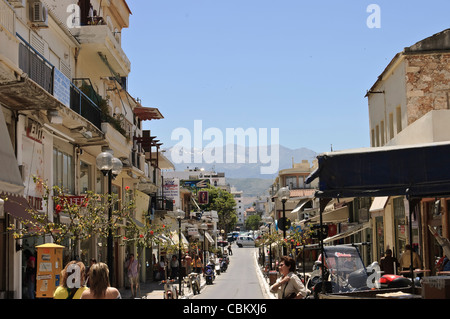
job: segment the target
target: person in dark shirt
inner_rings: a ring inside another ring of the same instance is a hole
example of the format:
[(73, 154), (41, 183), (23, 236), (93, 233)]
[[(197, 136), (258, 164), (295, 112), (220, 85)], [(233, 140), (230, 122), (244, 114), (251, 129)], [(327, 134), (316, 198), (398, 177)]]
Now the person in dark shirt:
[(396, 274), (399, 263), (396, 258), (392, 256), (392, 250), (390, 249), (386, 249), (385, 255), (386, 256), (381, 258), (380, 263), (380, 267), (384, 274)]

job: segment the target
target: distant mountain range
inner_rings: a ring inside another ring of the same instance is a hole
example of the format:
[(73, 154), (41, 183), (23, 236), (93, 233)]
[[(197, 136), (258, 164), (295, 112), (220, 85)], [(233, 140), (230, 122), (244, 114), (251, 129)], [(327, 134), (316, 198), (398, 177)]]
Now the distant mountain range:
[[(284, 169), (291, 168), (293, 162), (298, 163), (304, 160), (312, 161), (318, 154), (312, 150), (305, 148), (301, 148), (293, 150), (281, 145), (269, 146), (267, 152), (257, 147), (234, 146), (233, 148), (228, 145), (228, 147), (223, 147), (215, 154), (213, 149), (208, 149), (198, 150), (192, 149), (190, 152), (182, 149), (179, 154), (172, 148), (167, 149), (165, 154), (171, 161), (174, 165), (177, 171), (183, 171), (188, 168), (192, 169), (196, 167), (203, 168), (207, 171), (223, 172), (227, 178), (251, 178), (272, 179), (277, 176), (279, 170)], [(230, 154), (227, 150), (233, 150), (234, 150), (234, 156), (227, 159)], [(214, 159), (214, 156), (216, 159), (220, 158), (223, 160), (207, 161), (208, 158)], [(264, 169), (269, 170), (269, 166), (272, 172), (264, 173)], [(182, 162), (182, 157), (190, 160)], [(278, 146), (278, 157), (276, 150)], [(266, 159), (264, 161), (264, 154)]]
[[(225, 173), (228, 182), (238, 190), (243, 191), (245, 197), (254, 198), (261, 196), (268, 195), (267, 191), (280, 170), (284, 169), (291, 168), (293, 163), (298, 163), (305, 159), (310, 162), (315, 159), (318, 154), (312, 150), (305, 148), (301, 148), (293, 150), (283, 146), (270, 146), (267, 151), (256, 147), (252, 147), (234, 146), (234, 149), (229, 145), (218, 150), (208, 149), (198, 150), (192, 149), (191, 151), (181, 150), (178, 152), (173, 147), (166, 150), (165, 155), (174, 164), (176, 171), (183, 171), (186, 169), (203, 168), (207, 171), (214, 171), (218, 173)], [(262, 174), (262, 170), (270, 168), (272, 169), (273, 173), (267, 174)], [(214, 158), (223, 160), (210, 161), (206, 159)], [(230, 153), (234, 152), (234, 156), (230, 157)], [(182, 163), (182, 157), (186, 160)]]

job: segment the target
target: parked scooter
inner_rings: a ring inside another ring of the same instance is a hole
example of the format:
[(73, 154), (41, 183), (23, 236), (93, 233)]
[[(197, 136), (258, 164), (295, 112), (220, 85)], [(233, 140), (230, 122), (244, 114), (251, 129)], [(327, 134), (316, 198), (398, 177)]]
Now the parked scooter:
[(205, 268), (205, 276), (206, 284), (211, 285), (209, 284), (213, 284), (213, 280), (215, 279), (214, 264), (209, 263)]
[(225, 258), (220, 258), (220, 268), (221, 272), (226, 272), (228, 266), (227, 262)]
[(190, 287), (190, 288), (194, 295), (196, 295), (200, 293), (200, 275), (196, 273), (190, 273), (186, 278)]

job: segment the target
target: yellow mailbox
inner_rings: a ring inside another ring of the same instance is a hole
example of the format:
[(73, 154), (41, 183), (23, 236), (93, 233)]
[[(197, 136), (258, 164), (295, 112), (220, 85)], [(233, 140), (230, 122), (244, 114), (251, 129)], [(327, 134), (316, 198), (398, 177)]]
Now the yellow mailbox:
[(36, 298), (53, 298), (53, 294), (57, 286), (59, 286), (61, 273), (63, 265), (62, 256), (64, 246), (51, 243), (36, 246), (37, 253), (36, 276)]

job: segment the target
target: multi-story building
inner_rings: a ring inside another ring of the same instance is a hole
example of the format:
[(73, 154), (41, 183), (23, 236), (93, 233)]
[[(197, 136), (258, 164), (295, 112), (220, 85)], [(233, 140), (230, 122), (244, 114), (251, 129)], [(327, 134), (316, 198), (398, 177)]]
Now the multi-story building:
[(243, 203), (243, 191), (238, 191), (235, 187), (231, 187), (231, 193), (236, 203), (235, 209), (236, 211), (237, 218), (237, 222), (236, 226), (240, 228), (238, 229), (243, 229), (243, 228), (245, 224), (245, 207)]
[[(376, 147), (440, 142), (450, 140), (450, 130), (448, 124), (450, 120), (450, 28), (420, 41), (396, 54), (367, 93), (369, 110), (371, 147)], [(386, 248), (391, 248), (397, 257), (402, 253), (411, 236), (414, 247), (423, 259), (425, 268), (434, 270), (434, 256), (442, 256), (442, 250), (428, 230), (427, 224), (437, 228), (439, 233), (448, 239), (450, 234), (448, 204), (447, 200), (434, 198), (422, 199), (420, 216), (416, 216), (415, 220), (409, 221), (404, 197), (400, 196), (374, 198), (370, 212), (373, 222), (373, 231), (374, 245), (373, 258), (379, 260)], [(408, 223), (412, 223), (412, 233), (408, 232)]]
[[(311, 164), (306, 160), (304, 160), (300, 163), (294, 163), (292, 168), (280, 170), (270, 192), (274, 205), (272, 215), (275, 221), (282, 217), (283, 207), (281, 199), (278, 196), (278, 191), (283, 187), (288, 187), (290, 192), (289, 199), (286, 200), (285, 205), (285, 216), (293, 221), (299, 220), (298, 214), (302, 212), (304, 208), (308, 207), (303, 204), (301, 212), (298, 208), (296, 211), (296, 207), (307, 202), (311, 202), (316, 189), (317, 183), (305, 184), (305, 180), (309, 175), (317, 166), (316, 160)], [(309, 203), (309, 207), (311, 207), (312, 203)]]
[[(34, 210), (48, 214), (49, 220), (53, 219), (53, 202), (43, 200), (43, 190), (34, 183), (31, 177), (36, 176), (48, 182), (49, 186), (60, 186), (68, 196), (81, 196), (88, 191), (107, 193), (107, 181), (96, 166), (96, 156), (106, 149), (123, 162), (123, 171), (113, 180), (111, 192), (123, 196), (125, 188), (130, 188), (140, 195), (138, 199), (149, 207), (165, 210), (164, 200), (161, 196), (161, 167), (167, 163), (160, 151), (161, 142), (142, 129), (142, 121), (164, 118), (158, 109), (144, 107), (127, 92), (127, 79), (131, 64), (121, 47), (121, 30), (129, 25), (130, 11), (125, 0), (112, 1), (66, 0), (28, 0), (12, 1), (0, 0), (0, 89), (1, 129), (5, 128), (10, 135), (3, 135), (2, 151), (7, 149), (3, 144), (11, 146), (16, 165), (12, 165), (13, 178), (19, 171), (21, 180), (18, 189), (11, 187), (0, 189), (4, 193), (17, 193), (21, 205), (12, 206), (12, 201), (4, 201), (4, 212), (0, 217), (1, 235), (0, 245), (1, 255), (6, 257), (0, 260), (0, 291), (3, 297), (22, 298), (22, 252), (27, 249), (34, 251), (35, 245), (50, 240), (39, 236), (16, 241), (6, 231), (7, 225), (28, 214), (24, 207), (29, 205)], [(66, 258), (77, 255), (87, 264), (90, 257), (106, 262), (106, 245), (94, 236), (92, 240), (81, 243), (76, 253), (65, 249)], [(114, 242), (114, 272), (113, 285), (120, 287), (124, 284), (123, 261), (128, 253), (135, 251), (135, 247), (123, 246), (118, 238)], [(14, 183), (14, 179), (0, 176), (2, 182)], [(91, 4), (98, 14), (94, 17), (90, 9)]]

